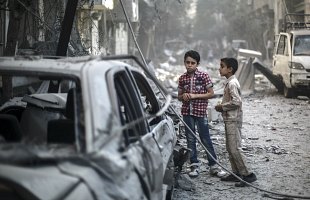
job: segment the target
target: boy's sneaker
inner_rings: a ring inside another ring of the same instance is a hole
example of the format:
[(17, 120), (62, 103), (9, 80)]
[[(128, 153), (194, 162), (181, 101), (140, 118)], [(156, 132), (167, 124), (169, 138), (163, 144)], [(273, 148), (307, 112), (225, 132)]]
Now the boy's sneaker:
[(221, 168), (215, 165), (211, 165), (213, 166), (210, 166), (210, 175), (217, 176), (221, 178), (222, 177), (227, 174), (225, 172), (221, 170)]
[(242, 179), (246, 182), (248, 182), (246, 183), (242, 182), (239, 182), (234, 185), (237, 187), (243, 187), (247, 186), (247, 183), (249, 183), (251, 183), (257, 180), (257, 178), (255, 174), (253, 173), (250, 174), (246, 176), (243, 176)]
[(196, 177), (198, 177), (200, 172), (200, 168), (199, 170), (200, 166), (200, 163), (192, 163), (190, 166), (191, 171), (190, 171), (188, 175), (193, 178)]
[(217, 177), (221, 178), (225, 176), (227, 173), (225, 171), (221, 170), (221, 171), (217, 173)]
[[(232, 174), (228, 174), (230, 175), (221, 178), (221, 181), (233, 182), (237, 182), (240, 180), (238, 179), (234, 176)], [(235, 175), (240, 176), (238, 174)]]

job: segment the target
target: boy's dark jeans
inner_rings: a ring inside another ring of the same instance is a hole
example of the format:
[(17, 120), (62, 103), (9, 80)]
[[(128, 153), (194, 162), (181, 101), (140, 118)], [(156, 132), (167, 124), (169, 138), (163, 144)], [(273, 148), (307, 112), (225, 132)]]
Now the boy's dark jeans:
[[(189, 115), (184, 115), (183, 118), (184, 122), (189, 126), (191, 130), (195, 133), (195, 125), (197, 125), (199, 136), (203, 144), (210, 153), (215, 159), (217, 159), (212, 142), (210, 137), (208, 123), (208, 118), (206, 117), (197, 117)], [(185, 132), (187, 140), (187, 147), (192, 150), (190, 154), (190, 162), (193, 163), (197, 163), (199, 162), (197, 158), (196, 139), (188, 129), (189, 128), (185, 127)], [(208, 161), (208, 165), (211, 166), (217, 163), (207, 154)]]

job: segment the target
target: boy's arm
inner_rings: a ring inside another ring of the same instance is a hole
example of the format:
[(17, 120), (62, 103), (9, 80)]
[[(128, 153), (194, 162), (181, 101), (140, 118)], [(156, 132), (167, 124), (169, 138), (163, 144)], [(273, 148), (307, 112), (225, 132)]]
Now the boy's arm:
[(209, 99), (213, 97), (214, 95), (213, 84), (210, 77), (206, 72), (203, 77), (205, 86), (207, 90), (207, 92), (202, 94), (190, 94), (191, 99)]
[(178, 89), (178, 99), (179, 101), (183, 101), (183, 93), (182, 89)]
[(183, 96), (182, 98), (183, 92), (182, 87), (181, 76), (178, 81), (178, 99), (179, 101), (183, 101)]
[(209, 99), (213, 97), (214, 96), (214, 92), (213, 87), (209, 87), (207, 90), (207, 93), (201, 94), (190, 94), (191, 99)]
[(183, 81), (182, 83), (181, 78), (179, 78), (178, 89), (178, 100), (183, 102), (184, 100), (185, 102), (190, 100), (190, 94), (188, 93), (184, 93), (183, 88)]
[(183, 93), (183, 90), (179, 88), (178, 91), (178, 100), (183, 102), (184, 101), (189, 101), (191, 98), (191, 94), (187, 93)]

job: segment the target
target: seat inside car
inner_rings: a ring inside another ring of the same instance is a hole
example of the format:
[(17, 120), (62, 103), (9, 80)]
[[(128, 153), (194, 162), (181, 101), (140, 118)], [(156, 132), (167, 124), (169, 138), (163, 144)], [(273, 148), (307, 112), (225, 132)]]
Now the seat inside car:
[(64, 119), (59, 119), (51, 120), (48, 122), (47, 133), (47, 143), (55, 143), (66, 144), (70, 144), (74, 143), (75, 139), (74, 122), (74, 114), (75, 106), (74, 102), (75, 94), (75, 89), (71, 88), (68, 92), (66, 104), (65, 113), (66, 118)]
[(4, 138), (6, 142), (17, 142), (21, 140), (22, 136), (20, 125), (18, 120), (16, 116), (8, 114), (0, 114), (0, 135)]

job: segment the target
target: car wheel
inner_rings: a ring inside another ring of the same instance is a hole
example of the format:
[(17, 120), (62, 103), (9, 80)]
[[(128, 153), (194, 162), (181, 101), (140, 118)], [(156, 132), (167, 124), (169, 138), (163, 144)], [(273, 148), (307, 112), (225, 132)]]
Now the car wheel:
[(166, 200), (172, 200), (173, 198), (174, 187), (171, 188), (173, 189), (169, 189), (166, 194)]
[(173, 199), (173, 195), (175, 182), (175, 169), (174, 165), (173, 154), (170, 159), (165, 173), (164, 182), (167, 186), (166, 197), (165, 195), (165, 200), (171, 200)]
[(287, 88), (285, 84), (284, 86), (284, 91), (283, 89), (284, 93), (284, 96), (287, 98), (291, 98), (295, 96), (294, 90), (291, 88)]

